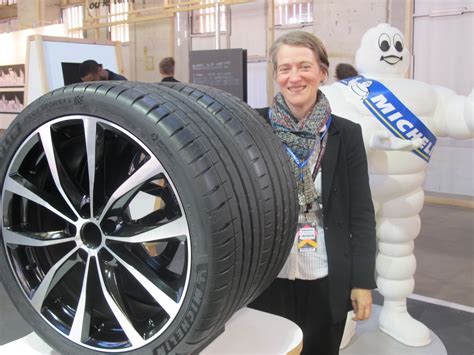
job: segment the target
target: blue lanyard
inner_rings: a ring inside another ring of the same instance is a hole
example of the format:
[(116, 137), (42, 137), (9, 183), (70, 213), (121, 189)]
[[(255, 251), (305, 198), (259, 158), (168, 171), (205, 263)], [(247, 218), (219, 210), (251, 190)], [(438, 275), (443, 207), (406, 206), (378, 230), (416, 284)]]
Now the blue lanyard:
[(303, 169), (307, 164), (311, 157), (314, 152), (314, 147), (313, 149), (306, 160), (302, 161), (300, 161), (296, 155), (288, 146), (284, 145), (288, 153), (295, 163), (300, 169)]
[(329, 129), (330, 125), (332, 121), (332, 115), (330, 114), (326, 123), (326, 128), (322, 135), (321, 135), (320, 139), (322, 142), (322, 140), (327, 133)]
[[(295, 163), (300, 169), (303, 169), (308, 163), (311, 157), (315, 150), (316, 144), (315, 144), (313, 148), (313, 149), (305, 161), (300, 161), (299, 159), (293, 151), (286, 145), (284, 145), (288, 153)], [(329, 115), (329, 117), (326, 123), (326, 128), (323, 133), (319, 138), (320, 140), (320, 145), (323, 140), (329, 129), (329, 127), (332, 121), (332, 115)], [(315, 175), (315, 173), (319, 169), (321, 161), (322, 155), (322, 153), (325, 147), (321, 147), (321, 150), (320, 148), (315, 168), (315, 172), (313, 172), (313, 179)], [(303, 173), (300, 174), (300, 179), (303, 180)]]

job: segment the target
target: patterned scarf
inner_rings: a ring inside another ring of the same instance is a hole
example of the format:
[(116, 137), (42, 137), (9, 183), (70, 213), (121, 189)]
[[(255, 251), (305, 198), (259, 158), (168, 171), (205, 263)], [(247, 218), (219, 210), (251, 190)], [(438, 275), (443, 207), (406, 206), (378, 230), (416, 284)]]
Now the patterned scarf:
[[(327, 133), (322, 143), (319, 137), (319, 133), (326, 123), (331, 113), (329, 102), (322, 92), (318, 90), (316, 103), (311, 111), (300, 122), (295, 118), (285, 101), (283, 95), (279, 92), (275, 97), (272, 106), (272, 112), (270, 120), (274, 131), (286, 147), (297, 182), (298, 197), (300, 206), (306, 206), (312, 204), (315, 199), (319, 197), (315, 188), (311, 170), (311, 166), (315, 164), (317, 158), (320, 153), (321, 147), (327, 139)], [(304, 167), (300, 167), (292, 156), (288, 149), (292, 151), (300, 163), (307, 162)]]

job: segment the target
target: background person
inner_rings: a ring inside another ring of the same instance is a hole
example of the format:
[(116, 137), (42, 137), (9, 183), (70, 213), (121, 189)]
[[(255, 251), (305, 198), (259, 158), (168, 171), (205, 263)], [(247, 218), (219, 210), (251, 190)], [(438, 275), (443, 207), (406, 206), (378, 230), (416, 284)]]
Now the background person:
[(102, 64), (98, 64), (95, 60), (87, 60), (80, 64), (79, 70), (79, 74), (82, 82), (100, 81), (113, 80), (128, 80), (124, 76), (120, 75), (109, 70), (103, 68)]
[(371, 289), (376, 287), (374, 279), (375, 255), (375, 225), (374, 212), (369, 185), (367, 162), (360, 126), (345, 119), (332, 115), (329, 102), (318, 87), (327, 78), (329, 65), (326, 51), (320, 40), (308, 32), (296, 31), (279, 37), (270, 50), (275, 77), (281, 91), (275, 96), (271, 109), (263, 109), (259, 112), (269, 120), (276, 134), (287, 151), (296, 177), (300, 207), (298, 231), (289, 257), (277, 278), (249, 307), (282, 316), (295, 322), (303, 331), (303, 354), (338, 354), (347, 312), (353, 306), (356, 321), (370, 318), (372, 304)]
[(335, 72), (335, 76), (336, 80), (341, 80), (353, 77), (360, 75), (359, 74), (356, 68), (350, 64), (348, 63), (340, 63), (336, 65)]
[(162, 79), (161, 82), (180, 82), (174, 78), (175, 62), (174, 58), (172, 57), (166, 57), (161, 60), (159, 64), (159, 68), (160, 74)]

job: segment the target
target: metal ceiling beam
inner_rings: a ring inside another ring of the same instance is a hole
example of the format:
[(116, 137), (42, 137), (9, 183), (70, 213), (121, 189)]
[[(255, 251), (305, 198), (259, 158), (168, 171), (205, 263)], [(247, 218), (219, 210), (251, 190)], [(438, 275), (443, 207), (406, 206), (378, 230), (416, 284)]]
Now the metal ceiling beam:
[[(82, 27), (70, 28), (69, 31), (76, 31), (94, 29), (123, 24), (138, 23), (151, 21), (165, 18), (174, 17), (177, 12), (187, 12), (216, 6), (216, 3), (211, 3), (203, 4), (197, 0), (181, 2), (166, 0), (163, 6), (136, 9), (111, 15), (91, 16), (89, 12), (87, 16), (85, 16), (84, 24)], [(252, 0), (219, 0), (217, 4), (224, 5), (231, 5), (251, 2)], [(124, 15), (128, 15), (128, 20), (110, 21), (111, 16), (121, 16)], [(89, 0), (86, 0), (84, 5), (87, 12), (89, 9)], [(106, 20), (102, 22), (98, 22), (101, 20)], [(68, 0), (74, 2), (74, 0)]]

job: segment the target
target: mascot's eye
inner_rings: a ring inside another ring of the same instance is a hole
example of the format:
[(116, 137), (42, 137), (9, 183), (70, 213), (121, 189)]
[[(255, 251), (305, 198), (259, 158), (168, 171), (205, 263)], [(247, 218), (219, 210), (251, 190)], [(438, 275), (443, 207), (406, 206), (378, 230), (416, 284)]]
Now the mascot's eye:
[(381, 50), (385, 52), (389, 50), (390, 46), (388, 42), (388, 41), (385, 40), (381, 42), (380, 46)]
[(402, 52), (403, 50), (403, 41), (402, 37), (398, 34), (395, 34), (393, 38), (393, 43), (395, 44), (395, 48), (398, 52)]
[(391, 44), (390, 41), (390, 37), (385, 33), (384, 33), (379, 36), (379, 38), (378, 43), (379, 47), (383, 52), (387, 52), (390, 48)]

